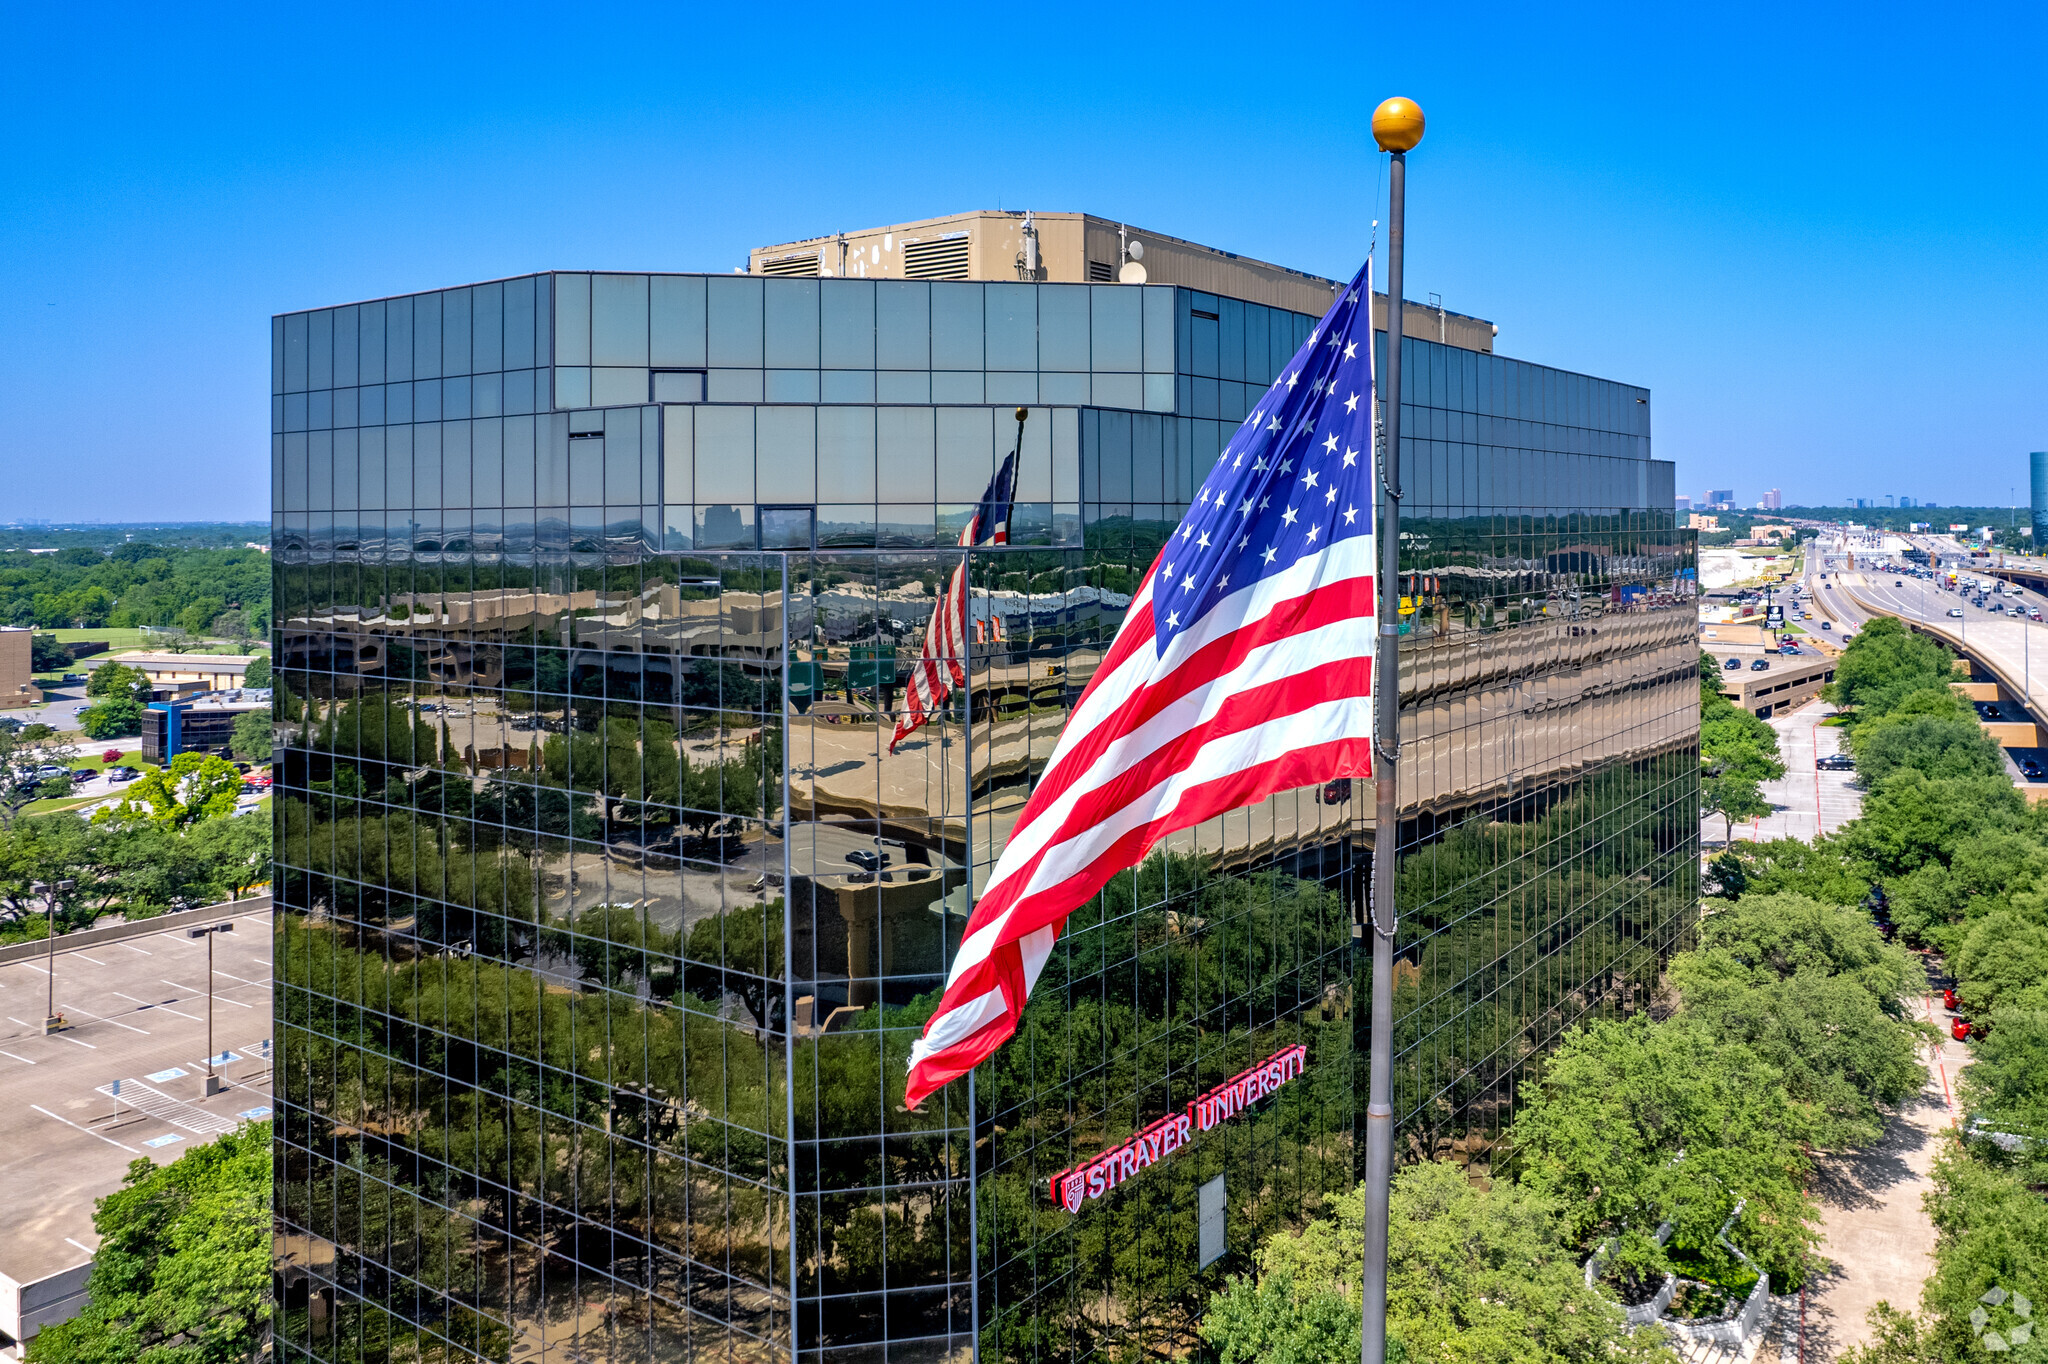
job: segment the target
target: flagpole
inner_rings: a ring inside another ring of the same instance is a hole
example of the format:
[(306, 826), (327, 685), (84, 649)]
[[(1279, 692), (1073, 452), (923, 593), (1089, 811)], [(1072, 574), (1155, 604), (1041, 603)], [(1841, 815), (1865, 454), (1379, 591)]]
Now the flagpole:
[(1391, 1102), (1393, 955), (1398, 814), (1396, 760), (1399, 744), (1399, 500), (1401, 493), (1401, 396), (1404, 266), (1405, 154), (1420, 142), (1424, 129), (1423, 113), (1413, 101), (1397, 96), (1380, 104), (1371, 125), (1378, 147), (1390, 154), (1387, 356), (1382, 401), (1384, 436), (1377, 598), (1378, 638), (1374, 661), (1376, 810), (1368, 916), (1372, 949), (1369, 1088), (1366, 1126), (1365, 1225), (1361, 1364), (1385, 1364), (1386, 1347), (1387, 1252), (1394, 1127)]

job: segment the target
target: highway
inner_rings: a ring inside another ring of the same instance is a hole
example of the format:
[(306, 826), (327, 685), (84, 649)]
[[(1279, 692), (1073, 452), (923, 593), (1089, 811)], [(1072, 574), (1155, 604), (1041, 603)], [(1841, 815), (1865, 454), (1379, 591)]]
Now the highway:
[[(1835, 626), (1833, 633), (1848, 638), (1874, 615), (1890, 615), (1924, 628), (1993, 670), (2037, 717), (2048, 713), (2048, 623), (2008, 617), (2002, 609), (2011, 604), (2048, 610), (2048, 600), (2031, 589), (2018, 597), (1986, 595), (1986, 607), (1977, 607), (1974, 593), (1949, 590), (1939, 582), (1910, 576), (1879, 551), (1856, 548), (1857, 568), (1849, 569), (1839, 541), (1822, 538), (1828, 549), (1808, 555), (1807, 586)], [(1988, 577), (1983, 560), (1973, 561), (1947, 537), (1915, 537), (1913, 543), (1935, 555), (1944, 565), (1953, 564), (1962, 576)], [(2044, 676), (2036, 692), (2031, 671), (2032, 643), (2037, 637), (2043, 641)], [(2008, 749), (2008, 758), (2048, 762), (2039, 750)], [(1980, 708), (1987, 719), (2023, 719), (2018, 715), (1993, 715)]]

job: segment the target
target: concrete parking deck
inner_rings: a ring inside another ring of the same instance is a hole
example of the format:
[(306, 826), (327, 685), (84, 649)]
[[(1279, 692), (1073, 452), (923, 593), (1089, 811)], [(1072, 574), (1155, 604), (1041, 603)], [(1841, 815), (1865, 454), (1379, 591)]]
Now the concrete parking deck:
[[(91, 1221), (96, 1199), (119, 1188), (129, 1163), (141, 1157), (163, 1164), (250, 1116), (270, 1116), (271, 918), (267, 899), (244, 909), (224, 905), (217, 921), (234, 923), (234, 932), (214, 938), (214, 1047), (227, 1090), (210, 1098), (202, 1096), (207, 1057), (207, 942), (185, 937), (185, 928), (68, 948), (60, 937), (55, 958), (56, 1006), (73, 1025), (52, 1036), (41, 1035), (51, 976), (43, 957), (0, 965), (0, 1191), (0, 1332), (15, 1340), (75, 1313), (84, 1273), (97, 1242)], [(12, 1339), (0, 1339), (0, 1358), (11, 1357)]]

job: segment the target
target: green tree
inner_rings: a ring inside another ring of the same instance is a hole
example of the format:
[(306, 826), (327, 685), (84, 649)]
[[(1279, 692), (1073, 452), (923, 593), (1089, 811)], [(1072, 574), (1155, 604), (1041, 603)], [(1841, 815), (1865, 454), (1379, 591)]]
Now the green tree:
[(1884, 713), (1910, 693), (1930, 687), (1945, 687), (1954, 679), (1953, 656), (1940, 644), (1916, 634), (1894, 618), (1880, 616), (1863, 627), (1837, 661), (1835, 680), (1824, 689), (1826, 698), (1842, 708)]
[(272, 671), (270, 655), (266, 652), (256, 654), (246, 669), (243, 685), (250, 688), (266, 688), (272, 686)]
[(1732, 826), (1735, 821), (1761, 818), (1770, 814), (1774, 807), (1761, 795), (1755, 778), (1737, 773), (1726, 772), (1703, 776), (1701, 782), (1701, 810), (1703, 815), (1724, 817), (1725, 843), (1732, 848)]
[(273, 720), (269, 709), (246, 712), (236, 718), (229, 747), (237, 758), (254, 763), (265, 763), (271, 760), (273, 740)]
[(1747, 895), (1730, 907), (1704, 917), (1700, 927), (1700, 953), (1723, 952), (1751, 984), (1789, 980), (1806, 971), (1822, 976), (1848, 976), (1895, 1014), (1900, 996), (1925, 989), (1925, 972), (1909, 952), (1885, 941), (1866, 912), (1796, 894)]
[(79, 712), (78, 719), (80, 729), (88, 737), (98, 741), (133, 735), (140, 733), (144, 710), (143, 705), (131, 698), (124, 696), (112, 696)]
[(1669, 1248), (1691, 1251), (1726, 1270), (1734, 1269), (1716, 1234), (1740, 1201), (1744, 1209), (1730, 1236), (1762, 1269), (1779, 1275), (1797, 1273), (1816, 1234), (1810, 1225), (1815, 1211), (1805, 1192), (1807, 1120), (1786, 1094), (1780, 1074), (1743, 1045), (1717, 1040), (1708, 1029), (1661, 1026), (1641, 1015), (1569, 1032), (1511, 1127), (1510, 1139), (1523, 1182), (1562, 1209), (1569, 1238), (1587, 1252), (1610, 1240), (1618, 1243), (1614, 1262), (1638, 1280), (1661, 1272), (1667, 1260), (1650, 1233), (1667, 1218), (1674, 1226)]
[(179, 828), (232, 813), (242, 789), (242, 778), (231, 763), (219, 757), (193, 752), (179, 753), (168, 766), (155, 768), (130, 785), (117, 805), (97, 811), (94, 822), (119, 822), (143, 820)]
[(148, 700), (153, 689), (148, 676), (136, 667), (110, 662), (93, 669), (87, 680), (86, 693), (92, 697), (120, 697), (140, 701)]
[[(1505, 1179), (1481, 1190), (1457, 1165), (1424, 1161), (1397, 1172), (1390, 1195), (1388, 1290), (1389, 1353), (1408, 1360), (1637, 1362), (1671, 1360), (1661, 1330), (1628, 1331), (1617, 1303), (1585, 1285), (1575, 1253), (1562, 1241), (1560, 1217), (1551, 1202)], [(1357, 1357), (1360, 1336), (1359, 1267), (1363, 1257), (1363, 1189), (1325, 1199), (1329, 1215), (1312, 1221), (1300, 1234), (1276, 1233), (1259, 1251), (1254, 1275), (1235, 1276), (1212, 1299), (1200, 1331), (1223, 1364), (1264, 1364), (1277, 1360), (1314, 1364)]]
[(2048, 1185), (2048, 1007), (2007, 1007), (1995, 1011), (1987, 1034), (1973, 1044), (1973, 1061), (1958, 1077), (1959, 1098), (1970, 1120), (1966, 1130), (1983, 1130), (2019, 1140), (1973, 1141), (1972, 1152), (1990, 1164), (2017, 1166), (2031, 1186)]
[(0, 726), (0, 825), (11, 825), (23, 807), (41, 799), (71, 796), (73, 786), (68, 775), (45, 775), (46, 769), (67, 769), (77, 757), (77, 749), (46, 724), (32, 724), (16, 729)]
[(1976, 922), (1964, 938), (1952, 961), (1959, 993), (1972, 1009), (1986, 1014), (2008, 1002), (2030, 1007), (2048, 1007), (2048, 925), (2012, 910), (1997, 910)]
[(100, 1240), (87, 1284), (88, 1303), (78, 1318), (44, 1329), (27, 1345), (30, 1364), (242, 1364), (255, 1356), (267, 1335), (271, 1270), (271, 1124), (252, 1122), (159, 1168), (146, 1158), (131, 1162), (122, 1190), (98, 1200), (93, 1221)]

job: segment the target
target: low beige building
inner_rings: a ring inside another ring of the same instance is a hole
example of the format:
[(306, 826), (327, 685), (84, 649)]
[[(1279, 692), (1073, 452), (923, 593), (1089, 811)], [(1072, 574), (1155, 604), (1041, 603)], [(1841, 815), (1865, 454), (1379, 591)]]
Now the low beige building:
[[(1173, 285), (1320, 317), (1326, 311), (1340, 282), (1088, 214), (1010, 210), (978, 210), (918, 221), (851, 231), (755, 248), (749, 258), (748, 272), (754, 275), (886, 279)], [(1403, 314), (1406, 334), (1469, 350), (1492, 353), (1498, 328), (1487, 321), (1409, 299)], [(1375, 327), (1385, 327), (1386, 299), (1374, 296)]]
[(41, 702), (44, 696), (34, 682), (32, 630), (25, 628), (0, 628), (0, 709), (27, 707)]
[(182, 693), (194, 691), (225, 690), (242, 686), (249, 666), (257, 655), (220, 655), (129, 652), (87, 666), (97, 666), (103, 662), (112, 662), (140, 670), (158, 691)]

